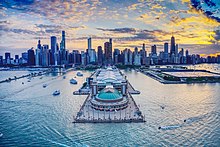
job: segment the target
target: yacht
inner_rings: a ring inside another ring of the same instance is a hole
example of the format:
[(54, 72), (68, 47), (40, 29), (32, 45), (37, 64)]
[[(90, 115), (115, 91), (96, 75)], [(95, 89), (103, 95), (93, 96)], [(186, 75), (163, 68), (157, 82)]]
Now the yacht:
[(70, 81), (71, 84), (77, 84), (77, 81), (76, 80), (72, 78)]
[(84, 75), (80, 72), (77, 72), (77, 76), (82, 76)]
[(43, 84), (43, 88), (46, 88), (48, 85), (47, 84)]
[(53, 93), (54, 96), (59, 95), (60, 95), (60, 90), (57, 90), (54, 92)]

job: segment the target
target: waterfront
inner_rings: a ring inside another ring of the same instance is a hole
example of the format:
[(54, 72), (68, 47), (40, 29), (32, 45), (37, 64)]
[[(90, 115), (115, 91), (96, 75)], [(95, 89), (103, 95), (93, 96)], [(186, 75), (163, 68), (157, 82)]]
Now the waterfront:
[[(142, 94), (133, 96), (136, 102), (145, 117), (146, 123), (128, 124), (72, 124), (73, 116), (78, 112), (87, 95), (73, 95), (72, 93), (80, 88), (85, 80), (91, 73), (83, 70), (84, 77), (76, 77), (78, 85), (71, 85), (68, 80), (76, 76), (77, 71), (68, 72), (65, 79), (52, 74), (45, 76), (41, 79), (37, 77), (28, 82), (26, 78), (15, 81), (0, 84), (1, 93), (0, 94), (0, 132), (4, 134), (0, 139), (0, 144), (4, 146), (88, 146), (161, 146), (172, 146), (176, 145), (197, 146), (205, 145), (206, 146), (220, 146), (220, 127), (219, 123), (220, 119), (220, 83), (198, 84), (179, 84), (165, 85), (139, 72), (126, 70), (125, 73), (129, 81), (135, 89), (139, 90)], [(52, 96), (53, 91), (59, 89), (62, 93), (58, 96)], [(49, 84), (47, 88), (41, 87), (45, 83)], [(159, 126), (163, 126), (162, 130), (157, 129)], [(211, 65), (206, 65), (211, 69)], [(165, 109), (160, 109), (162, 105)], [(186, 118), (187, 122), (183, 123)], [(24, 85), (20, 84), (24, 81)], [(220, 65), (217, 65), (219, 70)]]

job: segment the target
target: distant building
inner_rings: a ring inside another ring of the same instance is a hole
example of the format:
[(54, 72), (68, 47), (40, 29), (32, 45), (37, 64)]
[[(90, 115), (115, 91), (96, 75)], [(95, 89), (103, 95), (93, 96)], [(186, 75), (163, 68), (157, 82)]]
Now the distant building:
[(5, 58), (6, 64), (11, 64), (11, 54), (8, 52), (5, 53)]
[(114, 64), (118, 64), (120, 60), (119, 57), (120, 59), (120, 50), (118, 49), (114, 49), (113, 56), (113, 60)]
[(171, 38), (170, 52), (171, 56), (173, 53), (175, 56), (175, 39), (173, 35)]
[(105, 52), (104, 51), (105, 61), (106, 66), (108, 64), (112, 64), (112, 40), (110, 37), (109, 42), (105, 42), (104, 45), (104, 50)]
[(57, 40), (56, 36), (51, 36), (51, 54), (52, 52), (51, 59), (51, 64), (54, 65), (55, 65), (55, 62), (57, 62), (56, 56), (57, 50)]
[(28, 65), (30, 66), (34, 66), (35, 64), (35, 54), (33, 49), (29, 49), (28, 52)]
[(97, 59), (98, 57), (98, 64), (101, 65), (103, 64), (103, 53), (102, 46), (98, 46)]

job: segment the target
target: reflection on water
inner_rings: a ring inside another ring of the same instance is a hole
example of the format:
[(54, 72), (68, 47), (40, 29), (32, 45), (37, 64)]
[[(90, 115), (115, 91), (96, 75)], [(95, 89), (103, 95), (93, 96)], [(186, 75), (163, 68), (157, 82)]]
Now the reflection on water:
[[(153, 146), (157, 145), (164, 146), (182, 145), (189, 146), (219, 146), (220, 144), (220, 83), (202, 84), (188, 84), (164, 85), (138, 72), (133, 71), (123, 71), (127, 76), (132, 85), (142, 93), (139, 95), (135, 95), (134, 98), (146, 118), (146, 123), (118, 124), (74, 124), (71, 122), (87, 96), (76, 96), (71, 93), (81, 87), (81, 84), (73, 85), (69, 83), (70, 79), (76, 76), (76, 71), (67, 72), (65, 80), (62, 76), (56, 75), (47, 75), (42, 78), (36, 77), (29, 82), (25, 79), (21, 79), (7, 83), (0, 84), (0, 131), (3, 135), (0, 139), (0, 146), (68, 146)], [(90, 75), (90, 72), (83, 71), (84, 77), (76, 77), (77, 83), (83, 83), (86, 77)], [(58, 89), (62, 92), (60, 95), (55, 97), (51, 94)], [(43, 88), (42, 84), (47, 84), (47, 88)]]

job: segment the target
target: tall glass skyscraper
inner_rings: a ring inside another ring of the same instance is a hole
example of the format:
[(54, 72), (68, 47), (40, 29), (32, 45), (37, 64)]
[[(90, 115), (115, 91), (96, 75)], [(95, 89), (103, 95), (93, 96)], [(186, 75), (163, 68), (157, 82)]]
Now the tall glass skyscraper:
[(175, 54), (175, 39), (173, 35), (171, 38), (170, 54), (172, 54), (170, 55)]
[(56, 36), (51, 36), (51, 45), (52, 57), (51, 61), (52, 63), (50, 64), (54, 65), (55, 63), (55, 54), (57, 51), (56, 47), (57, 41), (57, 40)]

